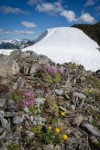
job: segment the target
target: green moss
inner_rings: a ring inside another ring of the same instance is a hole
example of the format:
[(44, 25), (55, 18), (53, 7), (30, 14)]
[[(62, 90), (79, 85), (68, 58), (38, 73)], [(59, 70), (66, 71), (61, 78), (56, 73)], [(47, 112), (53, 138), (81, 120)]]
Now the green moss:
[(45, 81), (49, 83), (53, 83), (53, 79), (51, 75), (49, 74), (48, 74), (43, 77), (44, 81)]
[(53, 83), (57, 83), (61, 82), (61, 75), (60, 74), (56, 74), (53, 78), (52, 76)]
[(86, 77), (87, 82), (92, 85), (93, 88), (96, 88), (100, 90), (100, 79), (92, 75), (90, 75)]
[(31, 131), (37, 135), (40, 135), (42, 132), (42, 126), (38, 125), (40, 126), (33, 126), (31, 127)]
[(7, 149), (10, 150), (21, 150), (20, 146), (16, 144), (10, 143), (12, 144), (7, 145)]
[(94, 126), (98, 125), (97, 124), (97, 123), (94, 119), (92, 122), (93, 127)]
[(56, 111), (57, 115), (59, 112), (59, 108), (57, 104), (53, 101), (51, 103), (53, 107)]
[(53, 100), (55, 99), (50, 98), (50, 103), (53, 108), (55, 111), (55, 115), (58, 116), (59, 112), (59, 108), (58, 104)]
[(70, 64), (71, 69), (77, 69), (77, 64), (73, 63)]
[(61, 118), (57, 117), (56, 117), (52, 119), (52, 123), (53, 125), (57, 125), (57, 124), (61, 123)]
[(48, 74), (43, 77), (44, 81), (48, 82), (49, 83), (57, 83), (61, 82), (61, 75), (60, 74), (50, 75), (52, 74)]
[(16, 92), (12, 94), (12, 99), (17, 102), (17, 101), (20, 102), (22, 101), (23, 91), (16, 91)]

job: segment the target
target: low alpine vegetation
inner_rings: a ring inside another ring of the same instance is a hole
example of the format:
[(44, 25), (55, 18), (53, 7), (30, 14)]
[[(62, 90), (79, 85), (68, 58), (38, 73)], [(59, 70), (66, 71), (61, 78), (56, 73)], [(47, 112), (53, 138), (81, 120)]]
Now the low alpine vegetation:
[(35, 75), (37, 77), (41, 78), (45, 81), (49, 83), (57, 83), (61, 82), (61, 76), (62, 72), (60, 68), (59, 70), (56, 66), (48, 65), (42, 65), (37, 71)]

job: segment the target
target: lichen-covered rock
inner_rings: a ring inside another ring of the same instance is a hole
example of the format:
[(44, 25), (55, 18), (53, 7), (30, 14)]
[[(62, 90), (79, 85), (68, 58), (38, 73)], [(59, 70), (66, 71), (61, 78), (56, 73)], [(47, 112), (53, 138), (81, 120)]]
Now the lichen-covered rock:
[(12, 58), (8, 56), (2, 55), (0, 55), (0, 76), (6, 77), (9, 76), (14, 75), (18, 73), (19, 73), (19, 67), (15, 60)]

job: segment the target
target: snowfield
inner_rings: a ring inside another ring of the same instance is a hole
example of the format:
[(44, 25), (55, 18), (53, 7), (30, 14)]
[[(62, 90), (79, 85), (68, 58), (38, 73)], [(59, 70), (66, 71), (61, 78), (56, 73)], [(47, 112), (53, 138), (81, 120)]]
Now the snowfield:
[(95, 71), (99, 69), (100, 69), (100, 53), (98, 49), (99, 47), (97, 43), (91, 39), (84, 33), (79, 29), (74, 28), (70, 27), (59, 27), (61, 28), (56, 28), (48, 29), (38, 38), (35, 44), (24, 49), (22, 50), (24, 51), (31, 50), (37, 53), (38, 54), (42, 54), (47, 56), (52, 60), (56, 62), (61, 64), (67, 62), (71, 62), (83, 65), (84, 66), (86, 70), (90, 70)]
[[(42, 54), (48, 56), (49, 58), (57, 63), (64, 64), (62, 63), (68, 62), (72, 62), (78, 64), (80, 64), (84, 66), (86, 70), (96, 71), (96, 70), (100, 69), (100, 53), (98, 49), (99, 47), (97, 43), (91, 39), (84, 33), (80, 29), (69, 27), (59, 27), (61, 28), (56, 28), (48, 29), (45, 31), (43, 33), (36, 41), (35, 44), (26, 48), (22, 49), (22, 51), (26, 51), (30, 50), (35, 52), (38, 54)], [(10, 50), (0, 50), (0, 54), (1, 53), (8, 55), (12, 51)]]
[(0, 54), (9, 55), (10, 55), (11, 52), (15, 50), (7, 49), (0, 49)]

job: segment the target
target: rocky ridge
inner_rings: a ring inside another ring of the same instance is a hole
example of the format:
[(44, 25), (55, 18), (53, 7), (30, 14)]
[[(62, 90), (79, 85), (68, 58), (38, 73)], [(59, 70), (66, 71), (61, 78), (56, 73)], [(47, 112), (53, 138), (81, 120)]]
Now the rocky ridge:
[(85, 71), (84, 66), (78, 66), (75, 64), (70, 63), (66, 63), (62, 65), (56, 64), (47, 57), (42, 55), (38, 55), (33, 52), (27, 52), (15, 51), (9, 56), (0, 55), (0, 150), (99, 150), (100, 148), (100, 71), (98, 70), (97, 72)]

